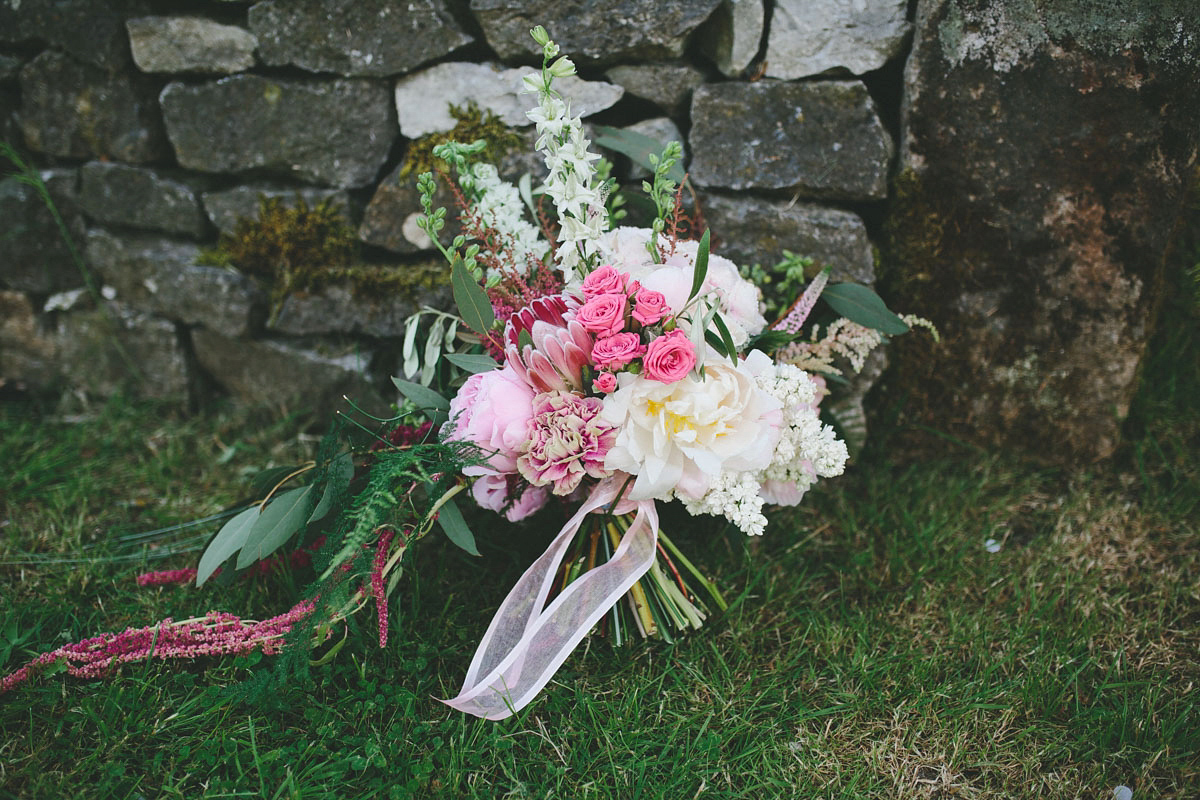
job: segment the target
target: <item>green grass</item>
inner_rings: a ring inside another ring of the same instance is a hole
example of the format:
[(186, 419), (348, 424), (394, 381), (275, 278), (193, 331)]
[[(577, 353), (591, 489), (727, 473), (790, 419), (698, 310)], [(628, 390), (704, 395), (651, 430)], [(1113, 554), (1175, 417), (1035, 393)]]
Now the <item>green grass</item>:
[[(258, 707), (229, 702), (220, 691), (270, 667), (270, 658), (131, 665), (105, 682), (47, 675), (0, 698), (0, 797), (531, 797), (1107, 798), (1122, 783), (1138, 798), (1200, 797), (1200, 412), (1194, 399), (1200, 391), (1195, 312), (1179, 306), (1159, 337), (1129, 423), (1130, 443), (1112, 465), (1077, 472), (1035, 469), (1003, 455), (947, 445), (940, 459), (906, 464), (878, 448), (798, 509), (776, 517), (760, 542), (689, 523), (685, 514), (664, 515), (676, 541), (727, 588), (732, 608), (703, 631), (673, 646), (639, 644), (616, 651), (601, 639), (580, 647), (536, 701), (510, 720), (491, 724), (453, 712), (434, 699), (453, 695), (494, 608), (530, 558), (544, 546), (547, 530), (477, 524), (483, 559), (472, 559), (437, 537), (423, 541), (393, 603), (389, 646), (380, 650), (365, 619), (336, 661)], [(242, 499), (247, 472), (270, 463), (292, 463), (314, 447), (298, 422), (269, 421), (232, 413), (187, 419), (155, 406), (114, 402), (67, 422), (28, 403), (0, 406), (0, 673), (13, 669), (40, 652), (94, 633), (217, 609), (260, 618), (288, 609), (300, 588), (286, 574), (196, 588), (138, 590), (132, 578), (143, 569), (189, 566), (197, 554), (114, 562), (94, 560), (131, 553), (121, 536), (213, 513)]]

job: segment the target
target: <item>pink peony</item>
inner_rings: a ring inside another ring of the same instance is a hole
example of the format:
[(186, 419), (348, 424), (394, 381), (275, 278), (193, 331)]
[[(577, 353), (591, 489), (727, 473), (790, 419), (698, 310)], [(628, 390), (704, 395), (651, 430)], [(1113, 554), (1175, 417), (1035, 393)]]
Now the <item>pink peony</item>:
[(617, 380), (615, 375), (610, 372), (601, 372), (594, 377), (593, 386), (594, 391), (607, 394), (615, 390), (617, 386)]
[(638, 334), (624, 332), (598, 339), (593, 345), (592, 354), (592, 362), (594, 366), (601, 368), (618, 369), (625, 366), (646, 353), (646, 347), (642, 345)]
[(525, 440), (527, 423), (532, 413), (533, 390), (510, 365), (502, 369), (471, 375), (451, 402), (449, 412), (452, 429), (448, 438), (475, 443), (490, 455), (487, 465), (464, 468), (464, 475), (480, 475), (492, 470), (503, 473), (516, 473), (516, 457)]
[(649, 379), (669, 383), (678, 381), (687, 375), (697, 363), (692, 343), (682, 330), (676, 329), (651, 341), (643, 360), (644, 376)]
[(611, 336), (623, 330), (625, 323), (625, 314), (628, 300), (624, 294), (610, 293), (596, 296), (588, 300), (575, 314), (575, 320), (587, 330), (598, 337)]
[(550, 495), (545, 489), (522, 485), (523, 490), (515, 500), (510, 500), (509, 483), (521, 483), (513, 476), (487, 474), (477, 478), (472, 488), (472, 495), (480, 506), (504, 515), (511, 522), (517, 522), (529, 516), (542, 508)]
[(606, 454), (613, 444), (615, 432), (612, 427), (598, 418), (603, 401), (566, 392), (550, 392), (537, 395), (534, 401), (534, 413), (528, 424), (528, 447), (516, 460), (520, 474), (535, 487), (548, 486), (554, 495), (568, 495), (577, 488), (584, 477), (602, 478), (608, 474), (603, 465)]
[(637, 293), (635, 299), (635, 307), (632, 315), (634, 319), (644, 326), (652, 325), (660, 321), (669, 314), (671, 310), (666, 301), (665, 297), (662, 293), (644, 288), (640, 288)]
[(625, 292), (625, 280), (627, 276), (620, 272), (610, 265), (606, 265), (598, 268), (585, 278), (582, 284), (582, 292), (586, 299), (605, 294), (616, 294)]

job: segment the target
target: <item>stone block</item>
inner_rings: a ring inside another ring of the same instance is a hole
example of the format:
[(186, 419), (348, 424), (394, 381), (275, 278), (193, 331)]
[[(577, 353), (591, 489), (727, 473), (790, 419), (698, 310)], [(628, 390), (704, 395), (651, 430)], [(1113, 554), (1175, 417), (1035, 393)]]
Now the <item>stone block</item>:
[(776, 0), (772, 17), (766, 57), (766, 75), (783, 79), (794, 79), (835, 71), (847, 71), (857, 76), (878, 69), (901, 53), (910, 26), (906, 17), (908, 0)]
[[(84, 279), (72, 255), (71, 248), (40, 194), (33, 188), (13, 178), (0, 179), (0, 286), (41, 294), (47, 294), (84, 285)], [(61, 215), (73, 244), (81, 253), (87, 226), (77, 207), (76, 170), (47, 170), (41, 176), (51, 200)]]
[(95, 158), (141, 163), (163, 159), (169, 153), (163, 131), (153, 81), (141, 75), (113, 74), (81, 64), (58, 52), (46, 51), (24, 66), (20, 75), (22, 98), (21, 122), (26, 145), (33, 150), (53, 156), (84, 159)]
[(252, 5), (249, 11), (249, 27), (258, 36), (260, 57), (269, 65), (292, 65), (314, 72), (330, 72), (346, 76), (388, 76), (406, 73), (426, 63), (444, 57), (473, 40), (456, 21), (444, 0), (411, 0), (402, 4), (387, 0), (316, 0), (300, 3), (289, 0), (266, 0)]
[(97, 161), (86, 164), (81, 168), (80, 206), (93, 219), (106, 223), (186, 235), (197, 238), (203, 237), (209, 229), (195, 190), (191, 185), (145, 168)]
[(215, 82), (196, 85), (172, 82), (163, 89), (160, 98), (168, 135), (181, 165), (209, 173), (234, 173), (258, 169), (341, 188), (359, 187), (372, 183), (387, 157), (398, 132), (391, 114), (388, 89), (382, 82), (358, 79), (304, 81), (276, 79), (255, 75), (235, 75)]
[(285, 208), (295, 208), (300, 200), (311, 209), (327, 201), (336, 206), (349, 225), (353, 224), (355, 215), (351, 199), (345, 190), (310, 187), (287, 187), (275, 184), (251, 184), (203, 194), (203, 205), (209, 219), (221, 233), (232, 234), (239, 219), (257, 219), (260, 211), (260, 198), (279, 199)]
[(254, 65), (254, 53), (257, 43), (253, 34), (240, 27), (220, 23), (200, 17), (137, 17), (126, 22), (133, 59), (140, 70), (151, 73), (171, 73), (192, 72), (212, 74), (230, 74), (248, 69)]
[(605, 74), (609, 80), (623, 87), (628, 94), (652, 102), (673, 118), (678, 118), (686, 114), (690, 105), (693, 90), (704, 83), (704, 73), (684, 61), (660, 63), (622, 65), (610, 68)]
[(734, 82), (704, 85), (694, 92), (692, 108), (692, 128), (688, 139), (693, 155), (689, 173), (697, 185), (712, 188), (789, 190), (802, 197), (848, 201), (882, 200), (887, 195), (887, 172), (892, 146), (865, 86), (858, 81), (828, 81), (795, 83), (766, 80), (752, 83)]

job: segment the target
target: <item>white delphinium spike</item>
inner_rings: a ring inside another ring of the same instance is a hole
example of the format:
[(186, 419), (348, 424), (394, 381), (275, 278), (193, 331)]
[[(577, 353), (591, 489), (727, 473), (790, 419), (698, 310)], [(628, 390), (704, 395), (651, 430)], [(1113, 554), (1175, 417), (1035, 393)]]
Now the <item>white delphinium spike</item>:
[(539, 106), (526, 114), (535, 125), (538, 135), (536, 146), (543, 154), (549, 173), (544, 186), (546, 194), (554, 201), (560, 224), (559, 245), (555, 257), (568, 284), (579, 282), (587, 271), (593, 256), (599, 251), (597, 239), (607, 231), (608, 219), (601, 192), (594, 184), (596, 174), (592, 163), (600, 157), (588, 150), (590, 142), (584, 134), (580, 118), (570, 114), (570, 106), (552, 87), (553, 79), (575, 75), (575, 65), (565, 56), (552, 61), (560, 50), (540, 26), (530, 33), (543, 49), (543, 66), (540, 73), (530, 73), (522, 78), (527, 91), (538, 94)]

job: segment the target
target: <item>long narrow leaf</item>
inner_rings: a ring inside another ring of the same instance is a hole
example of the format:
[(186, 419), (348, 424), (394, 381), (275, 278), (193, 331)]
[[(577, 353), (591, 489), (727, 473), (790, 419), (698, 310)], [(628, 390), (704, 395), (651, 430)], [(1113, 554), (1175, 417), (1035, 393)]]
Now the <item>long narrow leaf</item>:
[(270, 555), (293, 535), (305, 527), (314, 503), (314, 487), (310, 485), (291, 489), (276, 496), (255, 521), (237, 558), (237, 568), (242, 569)]
[(439, 510), (437, 521), (451, 541), (471, 555), (477, 556), (481, 555), (477, 549), (474, 537), (453, 500), (449, 500), (443, 504)]
[(713, 316), (713, 321), (725, 346), (725, 353), (731, 360), (737, 366), (737, 349), (735, 345), (730, 331), (719, 313)]
[(196, 585), (201, 587), (223, 563), (242, 548), (251, 529), (260, 515), (259, 509), (257, 505), (243, 511), (228, 521), (220, 530), (201, 556), (197, 569)]
[(477, 373), (490, 371), (501, 366), (492, 357), (485, 354), (466, 354), (450, 353), (445, 356), (446, 360), (468, 373)]
[(495, 314), (486, 293), (471, 275), (463, 261), (457, 257), (452, 265), (451, 278), (453, 295), (461, 317), (468, 326), (480, 334), (486, 335), (490, 330), (495, 320)]
[(689, 301), (698, 294), (705, 280), (707, 271), (710, 245), (710, 230), (706, 229), (700, 241), (695, 263), (692, 286), (688, 298)]
[(834, 311), (850, 320), (866, 327), (875, 329), (889, 335), (896, 335), (906, 333), (910, 328), (900, 318), (888, 309), (880, 297), (868, 287), (852, 283), (840, 283), (827, 286), (820, 296)]
[(449, 401), (432, 389), (413, 382), (408, 381), (393, 376), (392, 380), (397, 389), (408, 399), (412, 401), (418, 408), (425, 410), (445, 411), (449, 409)]
[[(650, 156), (660, 154), (666, 144), (650, 136), (631, 130), (600, 125), (596, 127), (597, 135), (593, 144), (627, 156), (635, 164), (644, 168), (653, 173), (657, 165), (651, 161)], [(667, 173), (667, 178), (677, 183), (683, 181), (684, 175), (681, 163), (677, 161)]]

